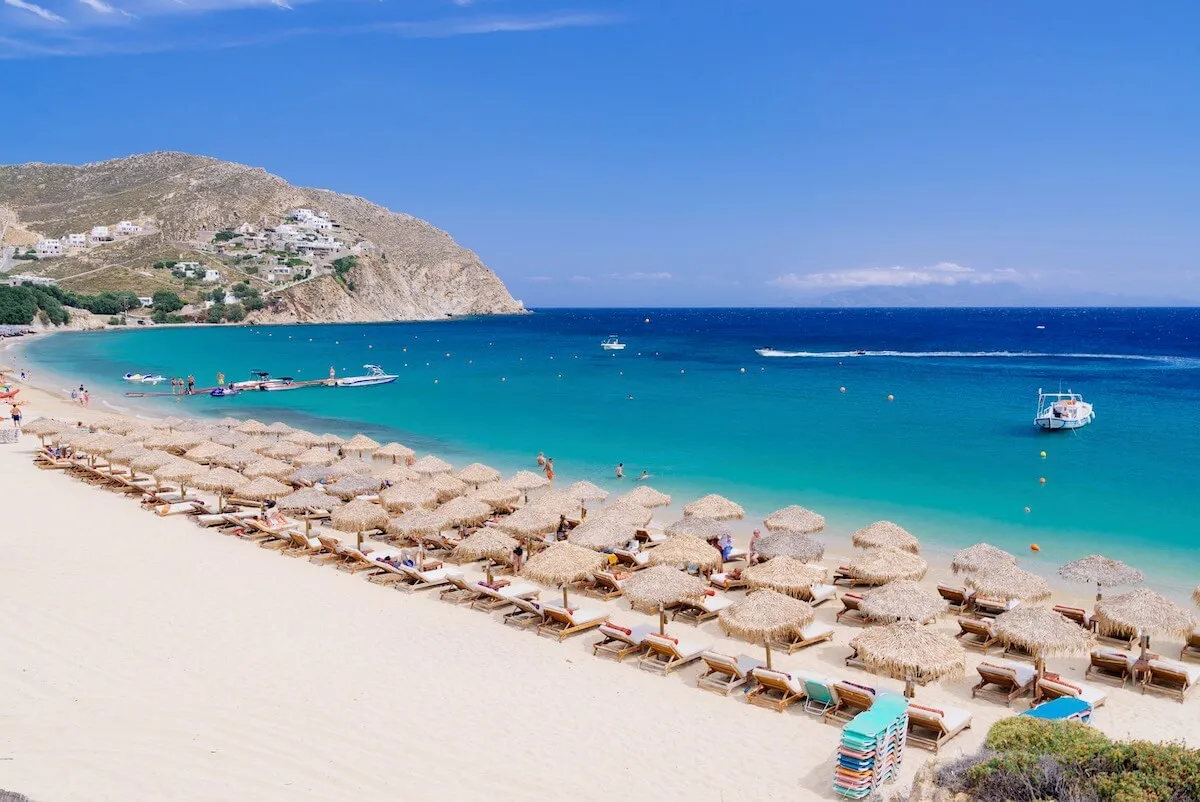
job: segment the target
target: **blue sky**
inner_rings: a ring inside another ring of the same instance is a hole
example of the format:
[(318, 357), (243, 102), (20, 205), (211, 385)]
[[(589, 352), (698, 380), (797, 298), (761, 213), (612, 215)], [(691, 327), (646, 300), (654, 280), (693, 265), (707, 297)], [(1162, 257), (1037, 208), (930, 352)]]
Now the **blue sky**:
[(750, 0), (278, 0), (0, 0), (0, 83), (7, 121), (0, 128), (0, 161), (82, 162), (173, 148), (265, 167), (295, 183), (353, 193), (429, 220), (475, 251), (530, 305), (792, 304), (828, 293), (879, 287), (988, 290), (1013, 283), (1029, 293), (1057, 297), (1087, 292), (1200, 301), (1200, 2), (822, 2)]

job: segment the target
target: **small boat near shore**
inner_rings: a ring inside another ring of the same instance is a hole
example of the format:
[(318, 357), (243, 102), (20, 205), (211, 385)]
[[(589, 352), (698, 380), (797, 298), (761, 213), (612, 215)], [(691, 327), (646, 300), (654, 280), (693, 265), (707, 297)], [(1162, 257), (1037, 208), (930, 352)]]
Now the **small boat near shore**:
[(1092, 404), (1084, 401), (1082, 395), (1071, 392), (1046, 393), (1039, 388), (1037, 412), (1034, 423), (1040, 428), (1048, 431), (1055, 430), (1078, 429), (1094, 421), (1095, 415)]
[(612, 335), (601, 342), (601, 349), (612, 351), (623, 350), (626, 348), (626, 344), (620, 342), (617, 335)]
[(385, 373), (379, 365), (366, 364), (362, 367), (368, 371), (367, 375), (339, 378), (334, 380), (335, 385), (339, 387), (355, 387), (387, 384), (396, 381), (398, 375)]
[(167, 380), (165, 376), (155, 374), (127, 373), (122, 376), (124, 381), (135, 383), (148, 383), (155, 384)]

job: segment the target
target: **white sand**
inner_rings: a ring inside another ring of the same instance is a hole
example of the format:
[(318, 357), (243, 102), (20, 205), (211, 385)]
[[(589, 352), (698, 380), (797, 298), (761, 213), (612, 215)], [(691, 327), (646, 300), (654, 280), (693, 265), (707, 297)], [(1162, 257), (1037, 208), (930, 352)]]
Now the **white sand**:
[[(409, 596), (331, 568), (289, 558), (176, 518), (162, 519), (140, 510), (135, 502), (30, 464), (35, 437), (0, 448), (4, 493), (0, 557), (0, 788), (24, 793), (41, 802), (80, 800), (363, 800), (444, 798), (713, 800), (838, 798), (830, 789), (839, 728), (793, 709), (779, 714), (695, 689), (696, 666), (664, 678), (591, 656), (592, 633), (560, 643), (500, 625), (499, 617), (438, 602), (435, 590)], [(1200, 742), (1196, 698), (1183, 703), (1109, 687), (1109, 702), (1093, 719), (1109, 735)], [(951, 755), (977, 748), (992, 721), (1027, 708), (969, 699), (979, 655), (970, 653), (967, 679), (918, 689), (918, 702), (970, 708), (975, 724), (942, 752)], [(900, 684), (843, 666), (854, 627), (839, 627), (835, 641), (775, 659), (778, 667), (806, 668), (896, 691)], [(673, 633), (714, 640), (721, 651), (762, 656), (760, 647), (722, 637), (715, 621), (698, 628), (671, 623)], [(27, 391), (27, 420), (42, 414), (97, 416), (103, 409), (80, 412), (42, 393)], [(1081, 659), (1051, 659), (1049, 668), (1080, 679), (1085, 663)], [(606, 605), (622, 624), (648, 620), (618, 600)], [(906, 781), (930, 753), (910, 748), (905, 765)], [(818, 620), (832, 623), (837, 601), (818, 608)], [(1156, 650), (1175, 657), (1179, 644), (1156, 641)], [(936, 626), (956, 630), (950, 618)]]

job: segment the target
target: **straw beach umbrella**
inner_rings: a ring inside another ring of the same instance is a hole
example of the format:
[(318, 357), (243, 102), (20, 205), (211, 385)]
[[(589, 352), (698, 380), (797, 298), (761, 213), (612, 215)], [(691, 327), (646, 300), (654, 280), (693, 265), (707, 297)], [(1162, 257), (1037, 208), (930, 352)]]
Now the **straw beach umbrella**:
[(551, 545), (530, 558), (521, 569), (521, 574), (542, 584), (550, 586), (561, 586), (563, 594), (563, 605), (568, 606), (566, 585), (584, 578), (607, 564), (605, 555), (570, 543), (560, 542)]
[(1151, 635), (1160, 634), (1186, 638), (1196, 626), (1196, 621), (1191, 612), (1160, 595), (1147, 589), (1141, 588), (1099, 601), (1095, 604), (1095, 615), (1099, 623), (1101, 633), (1124, 632), (1136, 632), (1140, 634), (1141, 658), (1146, 659)]
[(977, 571), (966, 578), (965, 583), (976, 591), (976, 597), (1008, 601), (1015, 600), (1036, 601), (1051, 597), (1051, 589), (1044, 578), (1013, 565), (999, 565), (988, 569)]
[(749, 589), (767, 588), (794, 597), (810, 596), (811, 586), (823, 583), (827, 575), (823, 568), (813, 566), (793, 557), (782, 556), (744, 569), (742, 575)]
[(352, 532), (356, 534), (356, 547), (361, 550), (363, 532), (375, 529), (385, 529), (388, 524), (388, 517), (383, 508), (376, 504), (360, 499), (356, 499), (332, 511), (330, 523), (334, 528), (347, 533)]
[(283, 461), (266, 458), (262, 458), (246, 467), (243, 471), (244, 475), (251, 479), (265, 476), (280, 479), (290, 476), (296, 470), (291, 466)]
[(181, 459), (176, 459), (160, 467), (152, 472), (155, 479), (160, 483), (164, 481), (177, 482), (180, 486), (181, 498), (186, 496), (186, 484), (193, 478), (205, 472), (205, 468), (197, 463)]
[(284, 435), (283, 439), (287, 441), (296, 443), (306, 448), (314, 447), (319, 443), (320, 439), (316, 434), (302, 429), (295, 429)]
[(1008, 565), (1015, 565), (1017, 561), (1015, 555), (986, 543), (979, 543), (957, 552), (952, 560), (951, 567), (955, 574), (968, 573)]
[(723, 563), (721, 552), (701, 539), (690, 534), (676, 534), (650, 551), (648, 561), (650, 565), (664, 565), (679, 566), (696, 565), (700, 571), (715, 571), (720, 569)]
[(520, 498), (521, 494), (519, 490), (502, 482), (497, 482), (484, 485), (469, 493), (468, 497), (480, 500), (488, 504), (494, 509), (505, 509), (513, 507)]
[(756, 553), (761, 557), (772, 561), (777, 558), (786, 557), (795, 558), (804, 562), (814, 562), (819, 560), (824, 556), (825, 544), (809, 535), (784, 531), (767, 533), (759, 539), (756, 548)]
[(218, 420), (216, 425), (228, 429), (241, 425), (242, 420), (231, 416), (227, 416)]
[(395, 463), (388, 466), (377, 475), (386, 482), (393, 484), (409, 481), (415, 482), (421, 480), (421, 476), (404, 465)]
[(685, 517), (694, 517), (718, 520), (743, 519), (745, 515), (745, 511), (741, 506), (718, 494), (710, 494), (685, 506), (683, 512)]
[(291, 434), (295, 429), (287, 424), (280, 421), (277, 421), (265, 427), (264, 433), (274, 435), (278, 437)]
[(46, 438), (59, 433), (67, 429), (71, 425), (61, 421), (49, 418), (40, 418), (22, 426), (22, 431), (38, 437), (40, 442), (44, 446)]
[(593, 514), (592, 518), (618, 519), (635, 527), (643, 527), (649, 524), (652, 519), (653, 515), (650, 509), (636, 504), (618, 501), (608, 507), (601, 509)]
[(457, 497), (437, 508), (437, 513), (443, 517), (449, 526), (470, 526), (480, 524), (488, 519), (492, 511), (490, 506), (484, 502), (463, 497)]
[(797, 505), (792, 505), (776, 511), (764, 519), (764, 525), (770, 531), (787, 531), (805, 534), (812, 534), (824, 529), (826, 522), (824, 517), (804, 507)]
[(342, 478), (326, 487), (326, 492), (346, 501), (350, 500), (360, 495), (367, 495), (377, 493), (382, 485), (382, 481), (374, 477), (354, 474)]
[(508, 484), (521, 490), (525, 495), (526, 502), (528, 500), (528, 492), (533, 489), (544, 487), (550, 484), (550, 481), (545, 477), (527, 470), (523, 470), (518, 472), (507, 481)]
[(156, 429), (169, 430), (173, 430), (185, 423), (185, 420), (179, 417), (169, 416), (169, 417), (152, 422), (151, 426)]
[(667, 566), (656, 566), (636, 572), (622, 583), (623, 596), (630, 602), (631, 608), (646, 613), (658, 612), (660, 634), (665, 634), (665, 607), (682, 602), (700, 603), (707, 596), (704, 580)]
[(853, 546), (864, 548), (892, 548), (919, 554), (920, 548), (919, 541), (905, 529), (890, 521), (877, 521), (855, 532), (852, 537)]
[(262, 435), (248, 437), (250, 438), (237, 446), (246, 450), (251, 450), (261, 454), (263, 451), (276, 445), (279, 441), (273, 438)]
[(1120, 561), (1096, 554), (1061, 566), (1058, 572), (1060, 576), (1070, 581), (1085, 584), (1095, 584), (1097, 588), (1096, 601), (1102, 600), (1102, 588), (1137, 584), (1145, 580), (1144, 574), (1139, 570), (1129, 566)]
[(770, 641), (793, 632), (798, 632), (814, 620), (815, 615), (811, 605), (770, 589), (761, 589), (748, 594), (745, 598), (720, 611), (719, 616), (720, 627), (727, 633), (754, 642), (761, 638), (766, 652), (766, 662), (768, 669), (772, 668)]
[(371, 438), (365, 435), (360, 433), (350, 439), (342, 444), (342, 451), (356, 453), (361, 456), (364, 452), (373, 451), (380, 448), (380, 444)]
[(860, 606), (863, 613), (873, 620), (888, 623), (903, 620), (909, 620), (924, 624), (947, 610), (947, 602), (937, 593), (923, 588), (916, 581), (902, 579), (893, 581), (866, 592)]
[(425, 509), (417, 509), (406, 512), (399, 516), (392, 518), (387, 522), (386, 529), (388, 533), (412, 539), (418, 538), (425, 535), (435, 535), (447, 527), (444, 518), (433, 511)]
[(640, 485), (633, 490), (618, 497), (618, 501), (625, 501), (649, 508), (671, 505), (671, 497), (646, 485)]
[(492, 468), (481, 463), (472, 463), (459, 472), (458, 477), (461, 480), (477, 489), (482, 485), (500, 480), (500, 472)]
[(664, 533), (670, 536), (683, 535), (688, 535), (702, 539), (706, 541), (718, 539), (731, 534), (730, 528), (725, 524), (714, 519), (685, 517), (668, 525)]
[(262, 453), (266, 456), (278, 459), (291, 459), (305, 452), (305, 447), (298, 443), (286, 440), (282, 440), (263, 450)]
[(131, 474), (131, 478), (136, 478), (136, 473), (132, 466), (133, 461), (138, 458), (153, 453), (143, 447), (140, 443), (134, 442), (128, 442), (110, 452), (108, 458), (110, 463), (130, 466)]
[(318, 435), (315, 444), (324, 446), (330, 449), (343, 443), (346, 439), (332, 433), (323, 433), (325, 434)]
[(251, 501), (264, 501), (281, 497), (286, 495), (293, 491), (291, 487), (269, 476), (261, 476), (248, 482), (236, 490), (238, 497)]
[(610, 494), (589, 481), (577, 481), (568, 486), (565, 490), (565, 494), (571, 498), (579, 501), (579, 505), (583, 513), (586, 514), (586, 509), (584, 509), (586, 502), (594, 500), (599, 501), (604, 501)]
[(128, 426), (129, 420), (123, 416), (112, 414), (108, 414), (100, 417), (90, 423), (90, 427), (94, 430), (100, 429), (123, 433), (124, 429)]
[(248, 435), (263, 435), (267, 430), (267, 426), (259, 421), (253, 419), (249, 419), (234, 427), (236, 430)]
[(882, 584), (900, 579), (921, 580), (928, 569), (927, 561), (909, 552), (892, 549), (879, 548), (865, 550), (850, 561), (847, 567), (848, 573), (854, 578), (877, 584)]
[(430, 476), (438, 474), (450, 473), (454, 468), (451, 464), (433, 455), (429, 455), (408, 466), (413, 470), (419, 474)]
[(223, 510), (226, 496), (232, 494), (240, 488), (249, 483), (248, 479), (239, 473), (230, 469), (218, 467), (209, 470), (197, 475), (193, 480), (193, 485), (200, 489), (218, 493), (218, 512)]
[(407, 461), (415, 456), (415, 450), (396, 442), (389, 442), (374, 451), (373, 457), (390, 459), (395, 463), (401, 460)]
[(250, 436), (234, 430), (226, 430), (215, 435), (211, 438), (211, 442), (233, 448), (236, 448), (249, 440)]
[(401, 482), (383, 490), (380, 495), (380, 502), (388, 510), (392, 512), (400, 512), (415, 509), (421, 507), (430, 508), (437, 504), (437, 495), (433, 490), (421, 484), (413, 482)]
[(904, 696), (912, 699), (915, 695), (915, 684), (964, 676), (966, 667), (966, 653), (961, 644), (950, 635), (927, 628), (914, 621), (899, 621), (888, 625), (869, 628), (855, 637), (850, 644), (859, 659), (871, 672), (904, 680), (905, 686)]
[(1054, 655), (1072, 656), (1085, 655), (1090, 652), (1094, 639), (1092, 633), (1055, 611), (1044, 607), (1022, 606), (1001, 614), (994, 619), (993, 630), (998, 638), (1007, 645), (1011, 644), (1033, 655), (1039, 678), (1045, 674), (1045, 658)]
[(130, 464), (131, 469), (153, 474), (154, 471), (174, 461), (178, 458), (161, 451), (152, 451), (142, 456), (134, 458)]
[(276, 503), (277, 510), (294, 513), (300, 513), (305, 522), (305, 537), (309, 536), (311, 532), (311, 522), (314, 518), (313, 511), (318, 510), (328, 511), (334, 509), (342, 504), (341, 500), (316, 488), (308, 487), (291, 493), (278, 499)]
[(579, 501), (570, 495), (564, 490), (546, 492), (529, 504), (530, 508), (561, 516), (574, 516), (580, 508)]
[(468, 489), (466, 483), (449, 474), (442, 473), (431, 476), (423, 483), (435, 493), (439, 502), (444, 502), (457, 497), (465, 495)]
[(484, 528), (473, 533), (461, 541), (451, 552), (449, 559), (454, 562), (463, 563), (487, 560), (487, 581), (491, 583), (491, 563), (496, 562), (512, 562), (514, 551), (519, 544), (516, 539), (490, 528)]
[(294, 467), (323, 466), (327, 466), (332, 464), (337, 461), (337, 457), (329, 451), (325, 449), (317, 447), (312, 447), (293, 456), (291, 462)]
[(634, 525), (624, 522), (618, 517), (595, 516), (590, 520), (584, 522), (570, 532), (567, 539), (571, 543), (597, 551), (608, 551), (622, 547), (634, 536)]
[(332, 464), (343, 474), (371, 474), (373, 470), (373, 466), (368, 462), (361, 458), (357, 457), (346, 457)]
[(205, 442), (189, 450), (184, 454), (185, 458), (198, 462), (207, 464), (215, 458), (232, 450), (228, 447), (211, 442)]
[(496, 524), (496, 528), (515, 536), (527, 538), (556, 531), (559, 524), (559, 516), (542, 510), (526, 508), (500, 519)]
[(337, 478), (345, 475), (332, 466), (325, 466), (313, 465), (300, 468), (289, 475), (286, 480), (295, 485), (311, 485), (315, 483)]

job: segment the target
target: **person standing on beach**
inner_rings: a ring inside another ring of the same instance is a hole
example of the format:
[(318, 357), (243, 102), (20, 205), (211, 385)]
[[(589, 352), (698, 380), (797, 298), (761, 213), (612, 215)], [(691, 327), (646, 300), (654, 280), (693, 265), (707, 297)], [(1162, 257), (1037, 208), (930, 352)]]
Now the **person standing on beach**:
[(85, 389), (82, 395), (82, 405), (86, 407), (90, 402), (90, 397), (89, 392)]
[(617, 479), (623, 479), (624, 477), (623, 467), (623, 463), (619, 463), (615, 471)]
[(10, 414), (15, 428), (19, 430), (21, 427), (22, 414), (21, 413), (20, 407), (23, 402), (16, 402), (14, 401), (10, 403)]
[(747, 561), (749, 565), (756, 565), (759, 561), (759, 557), (757, 553), (757, 548), (758, 542), (761, 537), (761, 531), (757, 529), (754, 529), (749, 544), (749, 552)]

